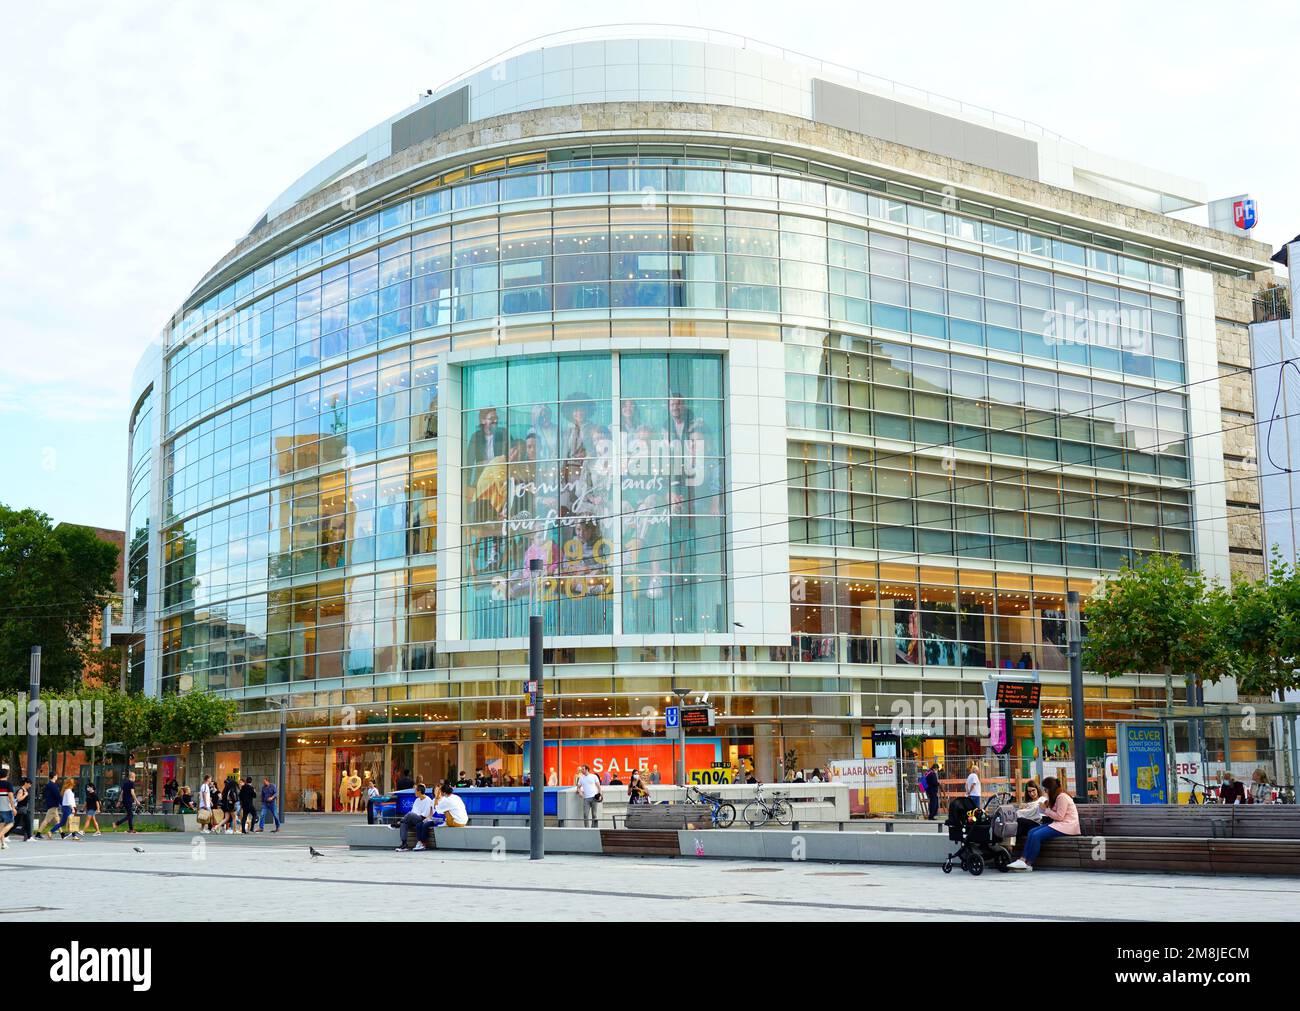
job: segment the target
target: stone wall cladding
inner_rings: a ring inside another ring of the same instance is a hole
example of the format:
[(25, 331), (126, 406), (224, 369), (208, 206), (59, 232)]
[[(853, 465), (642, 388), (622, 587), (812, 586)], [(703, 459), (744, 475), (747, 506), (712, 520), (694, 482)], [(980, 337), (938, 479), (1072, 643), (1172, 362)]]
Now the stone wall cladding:
[(1225, 486), (1228, 514), (1228, 534), (1230, 569), (1234, 574), (1252, 578), (1261, 578), (1264, 570), (1262, 516), (1258, 510), (1259, 496), (1257, 455), (1258, 439), (1252, 372), (1238, 370), (1252, 366), (1248, 326), (1253, 317), (1252, 298), (1272, 275), (1271, 270), (1263, 269), (1250, 277), (1240, 278), (1216, 273), (1212, 275), (1217, 322), (1216, 331), (1220, 369), (1220, 401), (1224, 412), (1221, 426), (1224, 431), (1225, 477), (1230, 479)]

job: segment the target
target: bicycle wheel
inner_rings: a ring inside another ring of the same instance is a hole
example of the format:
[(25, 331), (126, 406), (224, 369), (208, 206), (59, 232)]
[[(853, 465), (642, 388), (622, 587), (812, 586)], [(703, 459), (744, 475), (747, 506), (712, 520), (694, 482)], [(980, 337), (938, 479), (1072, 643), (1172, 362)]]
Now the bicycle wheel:
[(793, 811), (791, 805), (784, 801), (779, 801), (774, 806), (772, 814), (773, 819), (779, 824), (783, 826), (791, 826), (793, 819)]
[(752, 828), (761, 827), (767, 823), (769, 816), (767, 810), (760, 804), (756, 801), (751, 801), (744, 809), (742, 816), (745, 822)]
[(714, 817), (715, 825), (720, 828), (728, 828), (734, 823), (736, 816), (736, 811), (734, 805), (725, 803), (718, 806), (714, 813)]

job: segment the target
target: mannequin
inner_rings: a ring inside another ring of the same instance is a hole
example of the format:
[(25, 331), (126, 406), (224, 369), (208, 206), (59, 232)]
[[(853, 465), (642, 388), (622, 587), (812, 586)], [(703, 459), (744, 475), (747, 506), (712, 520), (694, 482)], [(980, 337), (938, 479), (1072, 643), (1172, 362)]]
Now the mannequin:
[(359, 812), (362, 800), (363, 790), (362, 778), (354, 768), (350, 770), (347, 780), (347, 792), (348, 812), (354, 814)]

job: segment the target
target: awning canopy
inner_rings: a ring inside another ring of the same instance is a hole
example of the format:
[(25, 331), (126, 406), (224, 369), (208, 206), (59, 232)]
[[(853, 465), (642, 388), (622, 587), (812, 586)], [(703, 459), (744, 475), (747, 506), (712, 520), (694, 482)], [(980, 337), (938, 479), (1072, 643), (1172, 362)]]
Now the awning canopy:
[(1258, 717), (1289, 716), (1300, 716), (1300, 702), (1268, 702), (1264, 703), (1230, 703), (1195, 706), (1177, 706), (1125, 711), (1126, 715), (1158, 720), (1221, 719), (1225, 718), (1236, 719), (1248, 715)]

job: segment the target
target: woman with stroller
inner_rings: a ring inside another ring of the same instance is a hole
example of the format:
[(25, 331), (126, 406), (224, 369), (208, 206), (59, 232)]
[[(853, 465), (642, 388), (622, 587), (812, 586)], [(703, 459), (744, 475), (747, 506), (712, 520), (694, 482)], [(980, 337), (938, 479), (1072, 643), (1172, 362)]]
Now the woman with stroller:
[(1031, 829), (1026, 837), (1022, 857), (1008, 865), (1008, 870), (1019, 870), (1032, 871), (1042, 845), (1055, 838), (1057, 834), (1075, 836), (1081, 834), (1077, 809), (1073, 798), (1063, 790), (1057, 777), (1045, 777), (1042, 784), (1047, 794), (1046, 803), (1042, 808), (1042, 816), (1044, 823)]

